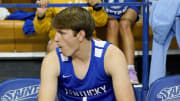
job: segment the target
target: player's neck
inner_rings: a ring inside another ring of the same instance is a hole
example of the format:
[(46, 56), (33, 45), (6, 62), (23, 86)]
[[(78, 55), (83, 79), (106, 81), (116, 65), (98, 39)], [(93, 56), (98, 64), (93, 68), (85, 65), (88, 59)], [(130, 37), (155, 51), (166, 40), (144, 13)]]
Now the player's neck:
[(77, 59), (83, 62), (88, 62), (86, 61), (90, 60), (91, 54), (91, 49), (92, 45), (91, 44), (91, 40), (85, 40), (81, 42), (80, 45), (80, 46), (78, 50), (74, 56), (72, 56), (72, 59), (76, 60)]

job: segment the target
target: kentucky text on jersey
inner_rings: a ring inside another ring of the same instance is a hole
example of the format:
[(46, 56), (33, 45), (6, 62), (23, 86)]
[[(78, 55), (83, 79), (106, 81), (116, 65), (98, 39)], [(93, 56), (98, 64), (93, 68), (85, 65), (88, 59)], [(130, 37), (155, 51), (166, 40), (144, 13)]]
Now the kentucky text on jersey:
[(173, 99), (180, 98), (180, 85), (176, 86), (175, 86), (167, 88), (163, 88), (159, 93), (157, 96), (157, 97), (162, 99), (162, 101), (168, 101), (169, 99)]
[(104, 86), (101, 86), (91, 89), (80, 91), (75, 91), (70, 89), (64, 88), (66, 94), (71, 96), (82, 97), (86, 97), (99, 95), (105, 93), (106, 93), (106, 85), (102, 85)]
[(39, 85), (31, 85), (33, 86), (29, 86), (22, 88), (18, 89), (10, 90), (4, 93), (5, 94), (1, 97), (1, 101), (18, 101), (24, 99), (36, 98), (38, 94), (39, 90)]

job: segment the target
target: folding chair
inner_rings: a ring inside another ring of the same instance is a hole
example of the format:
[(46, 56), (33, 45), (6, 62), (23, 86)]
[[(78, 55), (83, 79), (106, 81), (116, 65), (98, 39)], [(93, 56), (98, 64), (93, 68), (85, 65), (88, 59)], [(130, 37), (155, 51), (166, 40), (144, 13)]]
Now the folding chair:
[(5, 81), (1, 83), (0, 84), (0, 101), (37, 101), (39, 89), (40, 79), (30, 78), (20, 78), (16, 79), (12, 79)]
[(180, 101), (180, 75), (177, 75), (173, 76), (163, 77), (159, 79), (152, 83), (152, 84), (147, 95), (146, 101)]

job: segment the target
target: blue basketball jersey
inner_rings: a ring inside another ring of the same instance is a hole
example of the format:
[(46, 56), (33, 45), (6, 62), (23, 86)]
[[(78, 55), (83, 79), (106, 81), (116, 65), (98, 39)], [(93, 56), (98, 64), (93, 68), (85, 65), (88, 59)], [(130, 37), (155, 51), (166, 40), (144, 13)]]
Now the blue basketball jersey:
[(109, 42), (103, 41), (91, 40), (92, 46), (91, 54), (91, 58), (88, 71), (87, 72), (84, 78), (82, 79), (77, 78), (73, 69), (72, 58), (63, 56), (59, 48), (56, 48), (57, 54), (59, 58), (60, 66), (60, 75), (58, 79), (58, 94), (60, 97), (60, 101), (116, 101), (115, 96), (113, 91), (112, 80), (110, 76), (106, 75), (104, 67), (104, 56), (107, 48), (110, 44)]

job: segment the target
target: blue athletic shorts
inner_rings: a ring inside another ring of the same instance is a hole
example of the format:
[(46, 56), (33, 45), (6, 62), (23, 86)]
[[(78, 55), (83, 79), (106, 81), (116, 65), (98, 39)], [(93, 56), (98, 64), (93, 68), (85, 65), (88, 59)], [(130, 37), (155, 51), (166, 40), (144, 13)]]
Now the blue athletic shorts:
[[(130, 8), (136, 11), (137, 15), (139, 15), (139, 10), (137, 6), (105, 6), (104, 8), (106, 12), (107, 12), (109, 16), (112, 16), (116, 18), (116, 19), (120, 19), (121, 16), (125, 13), (128, 8)], [(126, 2), (136, 2), (136, 0), (103, 0), (104, 3), (111, 3)]]

